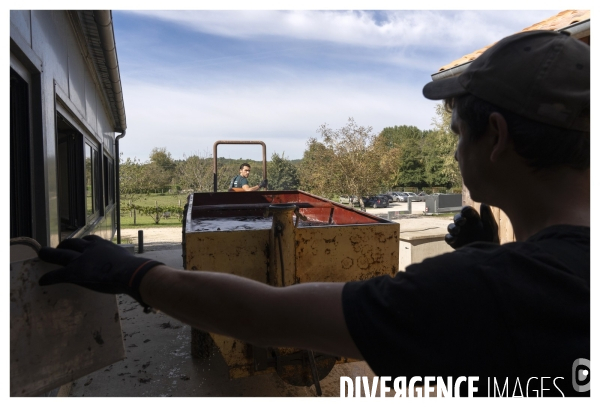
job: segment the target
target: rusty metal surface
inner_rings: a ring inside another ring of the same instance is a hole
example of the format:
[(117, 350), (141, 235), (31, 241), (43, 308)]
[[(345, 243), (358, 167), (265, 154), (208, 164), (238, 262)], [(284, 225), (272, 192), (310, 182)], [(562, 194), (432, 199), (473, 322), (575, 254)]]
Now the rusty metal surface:
[(272, 217), (272, 227), (270, 231), (270, 236), (269, 245), (271, 249), (269, 259), (268, 275), (267, 280), (270, 285), (279, 287), (292, 285), (295, 281), (296, 262), (295, 249), (294, 251), (295, 241), (294, 212), (295, 206), (288, 204), (275, 204), (270, 206), (269, 213)]
[(321, 391), (319, 381), (327, 376), (337, 362), (342, 359), (333, 356), (317, 353), (313, 353), (313, 351), (293, 348), (263, 348), (252, 346), (255, 370), (259, 371), (274, 367), (279, 375), (286, 383), (298, 386), (310, 386), (314, 384), (318, 395), (321, 395)]
[(334, 228), (323, 227), (307, 228), (297, 228), (296, 233), (296, 283), (317, 282), (341, 282), (363, 280), (385, 274), (393, 276), (398, 271), (399, 257), (399, 224), (382, 224), (378, 225), (345, 226)]
[(215, 271), (233, 274), (266, 283), (267, 279), (269, 229), (261, 230), (226, 231), (203, 232), (189, 233), (185, 235), (186, 259), (186, 270)]

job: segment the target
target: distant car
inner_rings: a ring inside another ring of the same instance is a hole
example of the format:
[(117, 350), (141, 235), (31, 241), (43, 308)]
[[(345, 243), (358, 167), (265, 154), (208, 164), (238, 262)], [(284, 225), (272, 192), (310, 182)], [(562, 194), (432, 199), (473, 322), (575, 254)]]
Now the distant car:
[(381, 196), (383, 196), (387, 198), (388, 200), (388, 204), (395, 201), (395, 196), (391, 193), (387, 193), (385, 194), (381, 194)]
[(380, 199), (381, 199), (382, 202), (385, 201), (385, 206), (381, 206), (384, 207), (388, 207), (390, 203), (390, 198), (385, 194), (381, 194), (376, 196), (377, 197)]
[(423, 197), (416, 194), (412, 192), (405, 192), (405, 194), (406, 194), (410, 197), (412, 202), (420, 202), (424, 201), (424, 199)]
[(355, 206), (359, 205), (359, 201), (357, 197), (356, 196), (346, 195), (340, 195), (339, 200), (340, 203), (343, 204), (351, 204), (351, 203)]
[(398, 198), (398, 202), (407, 202), (408, 194), (404, 192), (398, 192), (400, 193), (396, 193), (396, 194)]
[(418, 194), (416, 195), (423, 197), (428, 196), (428, 194), (423, 191), (422, 191)]
[(339, 202), (342, 204), (350, 204), (351, 202), (351, 196), (347, 195), (340, 195), (339, 198)]
[(393, 199), (393, 201), (398, 202), (399, 200), (398, 192), (391, 192), (390, 195), (392, 195)]
[(388, 206), (387, 198), (378, 196), (373, 196), (369, 197), (363, 197), (363, 201), (366, 207), (381, 208), (389, 207)]

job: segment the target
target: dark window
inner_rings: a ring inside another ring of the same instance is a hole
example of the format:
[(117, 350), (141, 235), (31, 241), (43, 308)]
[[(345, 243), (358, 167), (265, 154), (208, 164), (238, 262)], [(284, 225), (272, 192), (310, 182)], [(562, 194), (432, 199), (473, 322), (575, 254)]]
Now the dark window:
[(110, 158), (104, 154), (104, 187), (105, 207), (111, 206), (114, 202), (114, 161)]
[(30, 130), (29, 119), (29, 84), (11, 68), (10, 73), (10, 238), (23, 236), (32, 237), (32, 208)]
[(84, 146), (85, 152), (85, 179), (86, 211), (86, 215), (88, 218), (93, 217), (103, 209), (100, 186), (102, 184), (98, 149), (90, 141), (86, 141)]
[(68, 237), (85, 225), (86, 213), (84, 165), (83, 148), (83, 135), (73, 127), (61, 114), (57, 113), (57, 143), (58, 151), (57, 155), (58, 179), (58, 199), (60, 222), (60, 235), (62, 240)]

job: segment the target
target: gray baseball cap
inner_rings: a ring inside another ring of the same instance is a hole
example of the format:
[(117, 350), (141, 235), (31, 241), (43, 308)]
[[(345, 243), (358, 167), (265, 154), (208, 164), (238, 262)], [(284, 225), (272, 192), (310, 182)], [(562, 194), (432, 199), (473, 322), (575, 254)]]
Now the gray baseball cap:
[(543, 30), (534, 30), (520, 33), (506, 37), (488, 49), (469, 65), (460, 75), (431, 82), (423, 87), (423, 94), (427, 99), (436, 100), (445, 99), (470, 94), (504, 109), (532, 120), (563, 128), (586, 132), (590, 132), (590, 49), (588, 45), (569, 36), (569, 34)]

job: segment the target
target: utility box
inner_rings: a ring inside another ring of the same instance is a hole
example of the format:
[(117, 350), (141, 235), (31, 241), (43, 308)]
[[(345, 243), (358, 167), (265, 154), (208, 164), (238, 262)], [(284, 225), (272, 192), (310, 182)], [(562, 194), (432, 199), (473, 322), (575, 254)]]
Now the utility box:
[(439, 195), (431, 195), (425, 197), (425, 214), (432, 214), (450, 212), (454, 212), (459, 211), (462, 207), (462, 194), (443, 194)]

